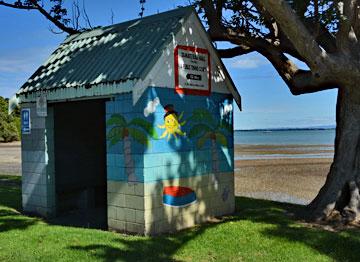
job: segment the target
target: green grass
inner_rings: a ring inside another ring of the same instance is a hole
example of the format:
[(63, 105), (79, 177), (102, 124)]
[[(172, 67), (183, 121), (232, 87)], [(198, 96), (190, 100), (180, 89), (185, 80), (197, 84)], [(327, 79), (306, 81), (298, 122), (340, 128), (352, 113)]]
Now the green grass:
[[(187, 261), (335, 261), (359, 261), (360, 255), (360, 232), (356, 230), (347, 230), (337, 233), (305, 227), (290, 218), (285, 213), (301, 207), (245, 198), (237, 198), (237, 210), (234, 216), (228, 217), (222, 222), (203, 225), (171, 235), (167, 235), (153, 238), (147, 237), (129, 236), (105, 231), (58, 226), (48, 224), (40, 219), (26, 216), (19, 213), (20, 207), (20, 199), (19, 178), (12, 178), (0, 176), (0, 261), (90, 261), (94, 260), (107, 261), (166, 261), (170, 260)], [(1, 180), (9, 181), (2, 184)]]

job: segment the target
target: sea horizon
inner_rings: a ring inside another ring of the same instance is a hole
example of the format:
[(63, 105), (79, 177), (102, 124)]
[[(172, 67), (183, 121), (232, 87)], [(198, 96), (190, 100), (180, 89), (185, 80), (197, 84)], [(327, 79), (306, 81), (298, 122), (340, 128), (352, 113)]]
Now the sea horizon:
[(296, 129), (267, 129), (245, 130), (234, 130), (234, 144), (257, 145), (322, 145), (333, 146), (335, 139), (335, 129), (331, 128), (323, 129), (317, 128), (309, 128), (303, 129), (298, 128)]
[(303, 130), (329, 130), (336, 129), (336, 126), (334, 125), (324, 125), (320, 126), (316, 126), (300, 127), (279, 127), (263, 128), (245, 129), (234, 129), (234, 131), (282, 131)]

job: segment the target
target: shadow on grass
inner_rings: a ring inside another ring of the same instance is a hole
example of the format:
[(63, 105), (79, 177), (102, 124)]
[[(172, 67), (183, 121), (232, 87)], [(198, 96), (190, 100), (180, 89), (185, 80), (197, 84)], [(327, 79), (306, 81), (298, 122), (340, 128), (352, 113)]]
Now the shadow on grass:
[(360, 231), (355, 229), (353, 230), (346, 230), (339, 233), (326, 231), (321, 229), (309, 228), (299, 225), (296, 221), (286, 214), (298, 211), (303, 207), (281, 203), (237, 197), (236, 200), (237, 210), (234, 215), (224, 218), (222, 222), (202, 225), (192, 229), (185, 230), (173, 235), (167, 235), (150, 238), (134, 237), (129, 237), (129, 239), (114, 239), (113, 245), (103, 245), (71, 246), (70, 249), (93, 253), (93, 255), (102, 260), (110, 262), (118, 260), (129, 261), (166, 261), (173, 260), (173, 255), (184, 245), (198, 236), (205, 233), (210, 228), (231, 222), (240, 222), (245, 220), (260, 224), (266, 224), (274, 226), (261, 229), (260, 233), (265, 237), (271, 239), (278, 238), (281, 242), (281, 239), (290, 251), (293, 243), (301, 243), (337, 261), (357, 261), (360, 256)]
[(0, 179), (0, 206), (3, 206), (14, 209), (19, 210), (21, 209), (21, 181), (17, 178), (12, 178), (9, 176), (2, 176), (1, 174)]
[(21, 215), (20, 211), (21, 209), (21, 192), (20, 188), (21, 182), (21, 178), (12, 176), (0, 176), (0, 233), (13, 230), (25, 230), (30, 226), (36, 223), (37, 219), (31, 218)]
[[(206, 231), (221, 224), (225, 225), (231, 222), (251, 221), (254, 225), (254, 230), (258, 230), (266, 238), (272, 240), (276, 239), (283, 243), (285, 248), (291, 250), (291, 245), (297, 243), (302, 244), (336, 261), (358, 261), (360, 254), (360, 231), (357, 229), (350, 229), (339, 232), (332, 232), (320, 229), (307, 227), (301, 225), (287, 214), (297, 212), (304, 207), (262, 200), (256, 200), (247, 198), (237, 197), (236, 202), (237, 211), (234, 215), (225, 217), (221, 223), (206, 224), (171, 235), (166, 235), (155, 237), (129, 237), (123, 236), (114, 238), (110, 244), (103, 244), (99, 243), (95, 240), (95, 244), (85, 245), (70, 245), (68, 249), (84, 252), (102, 260), (111, 262), (119, 260), (128, 261), (167, 261), (172, 260), (175, 253), (189, 242), (194, 241), (198, 236), (206, 234)], [(17, 210), (20, 210), (21, 197), (19, 185), (0, 185), (0, 233), (12, 230), (23, 230), (24, 235), (28, 227), (37, 223), (37, 219), (21, 215)], [(239, 238), (243, 234), (239, 231)], [(269, 225), (257, 227), (257, 225)]]
[(0, 233), (13, 230), (24, 230), (33, 225), (37, 223), (37, 220), (35, 219), (23, 216), (13, 210), (0, 210)]
[(236, 220), (246, 220), (258, 223), (263, 223), (275, 225), (277, 227), (264, 229), (261, 233), (265, 236), (272, 239), (277, 238), (285, 242), (294, 243), (301, 243), (337, 261), (358, 261), (360, 256), (360, 231), (357, 229), (348, 229), (341, 232), (332, 232), (317, 228), (313, 228), (302, 226), (285, 213), (297, 213), (304, 207), (295, 205), (278, 203), (269, 201), (251, 199), (237, 197), (237, 211), (233, 218)]
[(214, 224), (205, 224), (207, 225), (198, 226), (194, 228), (182, 231), (177, 233), (153, 237), (135, 237), (115, 238), (113, 241), (114, 246), (97, 244), (84, 246), (70, 246), (70, 249), (80, 251), (78, 250), (91, 253), (97, 258), (103, 261), (111, 262), (116, 261), (176, 261), (173, 256), (183, 245), (202, 234), (208, 229), (216, 225)]

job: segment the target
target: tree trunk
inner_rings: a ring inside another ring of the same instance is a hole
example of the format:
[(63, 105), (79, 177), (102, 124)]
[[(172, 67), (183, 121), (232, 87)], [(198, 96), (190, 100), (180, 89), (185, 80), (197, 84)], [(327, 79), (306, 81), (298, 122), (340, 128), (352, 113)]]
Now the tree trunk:
[(124, 140), (124, 150), (125, 166), (125, 170), (128, 180), (128, 182), (136, 182), (135, 170), (133, 161), (131, 153), (131, 142), (129, 137), (125, 135)]
[(219, 162), (217, 152), (216, 143), (216, 139), (211, 139), (212, 144), (211, 148), (212, 152), (212, 169), (215, 174), (217, 174), (219, 170)]
[(360, 219), (360, 196), (359, 192), (360, 184), (360, 102), (353, 91), (357, 87), (349, 85), (339, 89), (338, 94), (336, 118), (337, 125), (336, 129), (335, 148), (335, 152), (334, 159), (325, 183), (314, 200), (308, 206), (310, 218), (318, 221), (336, 218), (336, 220), (347, 223)]

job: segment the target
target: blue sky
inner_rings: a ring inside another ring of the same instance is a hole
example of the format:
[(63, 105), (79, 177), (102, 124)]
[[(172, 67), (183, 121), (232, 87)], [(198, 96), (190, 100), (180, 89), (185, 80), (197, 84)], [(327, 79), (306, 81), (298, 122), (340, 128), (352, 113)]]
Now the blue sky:
[[(254, 53), (249, 55), (223, 60), (242, 97), (243, 107), (242, 113), (236, 107), (234, 120), (236, 129), (272, 128), (283, 127), (306, 127), (335, 124), (336, 91), (334, 90), (313, 94), (298, 96), (292, 96), (285, 84), (270, 64), (258, 54)], [(0, 26), (1, 30), (0, 51), (0, 96), (10, 97), (44, 61), (49, 55), (65, 38), (65, 34), (54, 34), (49, 31), (51, 24), (37, 12), (16, 10), (0, 6)], [(109, 25), (111, 21), (111, 10), (113, 10), (115, 23), (137, 18), (140, 9), (138, 0), (124, 0), (120, 1), (110, 0), (95, 1), (85, 0), (86, 9), (93, 25)], [(175, 8), (179, 5), (186, 5), (187, 0), (148, 0), (145, 6), (145, 15), (153, 14)]]

